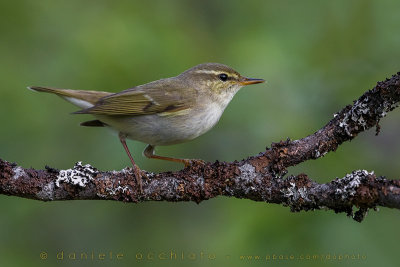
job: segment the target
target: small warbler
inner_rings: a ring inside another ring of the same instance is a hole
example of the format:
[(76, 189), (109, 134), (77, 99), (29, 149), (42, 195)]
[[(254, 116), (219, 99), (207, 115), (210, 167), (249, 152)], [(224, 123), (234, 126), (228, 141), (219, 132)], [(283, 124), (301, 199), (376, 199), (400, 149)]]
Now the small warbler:
[(27, 88), (35, 91), (53, 93), (61, 97), (82, 109), (73, 114), (92, 114), (97, 120), (87, 121), (80, 124), (84, 126), (111, 127), (119, 133), (119, 138), (134, 168), (138, 186), (142, 188), (141, 177), (142, 173), (136, 164), (126, 144), (126, 139), (137, 140), (148, 144), (143, 153), (145, 157), (183, 163), (187, 166), (198, 160), (180, 159), (155, 155), (154, 150), (156, 146), (176, 144), (191, 140), (203, 134), (212, 128), (219, 120), (224, 110), (241, 87), (264, 82), (264, 80), (243, 77), (236, 71), (226, 65), (215, 63), (205, 63), (193, 67), (174, 77), (162, 79), (131, 88), (118, 93), (79, 90), (61, 89), (33, 86)]

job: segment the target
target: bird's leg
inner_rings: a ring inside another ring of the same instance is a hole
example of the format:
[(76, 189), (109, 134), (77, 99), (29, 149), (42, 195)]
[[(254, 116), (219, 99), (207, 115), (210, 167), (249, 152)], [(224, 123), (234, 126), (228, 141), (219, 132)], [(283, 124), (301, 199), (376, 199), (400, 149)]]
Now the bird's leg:
[(122, 144), (133, 166), (136, 178), (136, 181), (139, 187), (141, 193), (142, 191), (143, 193), (142, 186), (142, 180), (141, 178), (142, 174), (140, 169), (136, 163), (135, 162), (132, 156), (126, 143), (126, 135), (122, 134), (124, 133), (119, 133), (119, 137), (120, 141)]
[(148, 144), (143, 152), (143, 155), (148, 158), (164, 160), (180, 163), (184, 164), (185, 166), (186, 167), (187, 167), (194, 164), (204, 164), (204, 162), (203, 160), (193, 159), (184, 159), (168, 157), (156, 155), (154, 154), (155, 146)]

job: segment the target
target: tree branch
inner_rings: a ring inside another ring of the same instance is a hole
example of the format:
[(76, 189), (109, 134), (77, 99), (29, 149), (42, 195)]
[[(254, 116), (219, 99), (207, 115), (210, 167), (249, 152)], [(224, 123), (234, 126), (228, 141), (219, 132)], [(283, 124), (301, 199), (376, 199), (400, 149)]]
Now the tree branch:
[[(58, 200), (93, 199), (121, 200), (126, 202), (161, 201), (192, 201), (199, 202), (218, 196), (227, 196), (280, 204), (290, 207), (291, 211), (323, 209), (331, 209), (337, 212), (345, 212), (357, 221), (362, 221), (369, 209), (379, 206), (400, 209), (400, 180), (389, 180), (364, 170), (357, 170), (340, 179), (336, 179), (326, 184), (319, 184), (313, 181), (305, 174), (301, 174), (283, 179), (288, 167), (296, 165), (307, 160), (320, 158), (330, 151), (335, 151), (340, 144), (356, 137), (359, 133), (375, 126), (377, 135), (380, 131), (379, 120), (395, 108), (400, 100), (400, 72), (383, 82), (378, 82), (374, 88), (365, 93), (351, 105), (347, 106), (333, 116), (335, 117), (318, 131), (300, 140), (288, 140), (275, 143), (264, 152), (241, 161), (196, 164), (177, 172), (147, 173), (148, 178), (143, 180), (143, 194), (137, 189), (134, 173), (131, 168), (115, 171), (102, 172), (89, 165), (83, 166), (79, 161), (72, 169), (59, 170), (48, 167), (44, 170), (26, 169), (0, 159), (0, 193), (3, 194), (45, 201)], [(358, 207), (358, 211), (353, 213), (353, 206)]]

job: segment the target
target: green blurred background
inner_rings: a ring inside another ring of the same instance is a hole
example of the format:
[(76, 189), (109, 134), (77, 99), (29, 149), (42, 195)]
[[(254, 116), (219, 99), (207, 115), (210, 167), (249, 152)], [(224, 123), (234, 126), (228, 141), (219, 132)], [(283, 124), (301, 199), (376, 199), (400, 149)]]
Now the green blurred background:
[[(268, 83), (242, 89), (227, 108), (218, 125), (210, 132), (192, 142), (157, 149), (163, 155), (225, 161), (239, 160), (264, 150), (265, 146), (289, 137), (295, 139), (311, 134), (332, 118), (334, 113), (382, 80), (400, 70), (400, 1), (175, 1), (49, 1), (0, 1), (0, 119), (0, 157), (26, 167), (43, 168), (46, 164), (59, 169), (70, 168), (78, 159), (102, 170), (120, 170), (130, 164), (118, 139), (106, 130), (80, 127), (79, 123), (91, 117), (69, 115), (78, 108), (52, 95), (34, 93), (25, 89), (28, 84), (78, 89), (118, 91), (164, 77), (174, 76), (192, 66), (205, 62), (220, 62), (233, 67), (244, 75), (266, 79)], [(72, 201), (45, 203), (1, 195), (0, 215), (0, 266), (7, 266), (211, 266), (251, 266), (255, 265), (304, 266), (398, 266), (399, 211), (382, 208), (378, 212), (372, 211), (361, 225), (341, 214), (325, 211), (293, 213), (281, 206), (221, 197), (201, 203), (157, 203), (127, 204), (109, 201)], [(383, 120), (381, 134), (376, 137), (372, 129), (319, 160), (307, 162), (289, 170), (291, 174), (305, 172), (318, 182), (326, 182), (357, 169), (366, 169), (394, 179), (399, 175), (400, 143), (398, 138), (400, 113), (396, 110)], [(365, 260), (299, 260), (265, 261), (266, 255), (340, 255), (353, 254), (365, 256)], [(145, 144), (129, 141), (129, 145), (139, 165), (149, 171), (177, 170), (182, 166), (146, 159), (140, 156)], [(123, 260), (66, 260), (68, 253), (124, 253)], [(172, 251), (179, 256), (185, 252), (185, 259), (162, 260), (136, 259), (136, 253), (168, 253)], [(261, 255), (262, 260), (240, 260), (240, 255)], [(64, 251), (64, 260), (56, 260), (56, 253)], [(38, 255), (46, 251), (49, 257), (42, 261)], [(190, 253), (195, 253), (197, 257), (194, 261), (187, 258)], [(206, 259), (208, 254), (217, 256), (215, 260)]]

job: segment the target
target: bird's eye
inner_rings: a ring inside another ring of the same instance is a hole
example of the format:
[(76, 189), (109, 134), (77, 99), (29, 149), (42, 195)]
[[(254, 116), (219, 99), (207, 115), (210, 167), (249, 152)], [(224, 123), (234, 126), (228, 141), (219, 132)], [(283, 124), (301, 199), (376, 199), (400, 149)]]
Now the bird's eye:
[(227, 74), (223, 73), (219, 75), (219, 79), (222, 81), (226, 81), (228, 78)]

